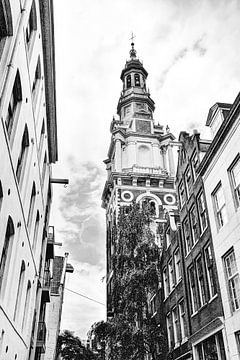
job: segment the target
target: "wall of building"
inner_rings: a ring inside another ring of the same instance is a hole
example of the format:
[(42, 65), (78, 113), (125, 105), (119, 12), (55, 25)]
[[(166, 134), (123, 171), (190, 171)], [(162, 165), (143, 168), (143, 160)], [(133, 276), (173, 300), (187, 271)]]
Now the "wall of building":
[[(43, 272), (40, 267), (44, 267), (46, 251), (48, 220), (51, 200), (49, 179), (51, 175), (51, 165), (49, 161), (46, 103), (45, 90), (45, 77), (39, 2), (27, 0), (23, 4), (18, 1), (10, 1), (7, 12), (12, 24), (12, 33), (1, 41), (0, 64), (0, 99), (0, 145), (1, 171), (0, 178), (2, 190), (2, 196), (0, 200), (0, 257), (3, 271), (3, 255), (8, 221), (11, 217), (14, 232), (10, 238), (3, 278), (0, 290), (0, 357), (6, 360), (16, 358), (20, 360), (27, 359), (32, 346), (32, 358), (34, 357), (39, 310), (41, 294), (37, 291)], [(9, 116), (9, 103), (13, 107), (11, 100), (16, 77), (19, 72), (20, 81), (19, 96), (12, 119), (13, 123), (11, 134), (7, 123)], [(29, 19), (33, 2), (35, 6), (34, 24), (28, 40), (26, 32), (29, 31)], [(28, 132), (28, 138), (25, 142), (23, 152), (23, 135), (27, 126)], [(34, 315), (35, 310), (37, 314), (35, 325), (35, 332), (32, 332)], [(42, 69), (36, 75), (37, 66)], [(22, 277), (19, 285), (21, 267), (22, 269)], [(31, 192), (35, 183), (34, 194)], [(2, 3), (8, 4), (8, 0)], [(18, 170), (21, 163), (21, 171)]]
[[(219, 148), (215, 153), (203, 177), (212, 232), (213, 243), (219, 279), (221, 286), (221, 293), (224, 311), (226, 334), (228, 340), (229, 358), (233, 360), (239, 359), (240, 348), (238, 347), (236, 335), (240, 332), (240, 296), (239, 292), (240, 286), (235, 287), (237, 292), (236, 296), (239, 305), (233, 307), (231, 301), (232, 295), (228, 286), (227, 273), (225, 262), (226, 257), (232, 249), (234, 252), (237, 266), (235, 275), (239, 278), (240, 266), (240, 242), (239, 238), (240, 228), (240, 221), (239, 213), (240, 209), (235, 200), (233, 186), (231, 179), (230, 168), (236, 158), (239, 154), (240, 122), (240, 116), (238, 115), (233, 125), (228, 131), (226, 136)], [(226, 214), (223, 226), (219, 227), (217, 219), (216, 210), (214, 203), (214, 192), (220, 184), (222, 186), (223, 194), (223, 201)]]

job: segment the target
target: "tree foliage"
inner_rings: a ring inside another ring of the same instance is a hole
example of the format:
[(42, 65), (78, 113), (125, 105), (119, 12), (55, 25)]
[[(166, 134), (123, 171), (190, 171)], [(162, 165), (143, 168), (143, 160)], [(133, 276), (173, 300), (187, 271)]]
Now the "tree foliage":
[(56, 358), (57, 360), (60, 354), (62, 360), (94, 360), (95, 358), (93, 354), (90, 350), (85, 348), (81, 342), (80, 338), (76, 336), (74, 336), (74, 333), (68, 330), (64, 330), (58, 337), (57, 343)]
[(160, 251), (158, 247), (155, 243), (155, 239), (151, 229), (151, 212), (148, 205), (141, 209), (137, 203), (130, 206), (127, 214), (121, 211), (117, 223), (112, 230), (112, 238), (114, 249), (112, 261), (113, 275), (112, 303), (114, 311), (114, 317), (106, 322), (100, 322), (94, 325), (92, 329), (96, 337), (102, 341), (106, 341), (109, 360), (118, 359), (120, 360), (133, 359), (143, 360), (146, 353), (151, 354), (153, 360), (161, 358), (157, 356), (156, 346), (163, 352), (165, 345), (165, 339), (160, 328), (152, 314), (149, 308), (149, 299), (151, 295), (157, 292), (159, 281), (159, 263)]

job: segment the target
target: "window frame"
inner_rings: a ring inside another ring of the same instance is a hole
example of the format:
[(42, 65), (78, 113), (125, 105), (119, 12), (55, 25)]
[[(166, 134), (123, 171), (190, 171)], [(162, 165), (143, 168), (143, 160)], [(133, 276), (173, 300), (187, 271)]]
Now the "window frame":
[[(213, 298), (217, 295), (217, 286), (215, 274), (214, 269), (214, 262), (213, 251), (209, 242), (204, 248), (204, 256), (205, 264), (207, 279), (207, 283), (209, 299), (210, 300)], [(208, 248), (210, 250), (210, 254), (208, 250)]]
[[(180, 251), (179, 247), (175, 250), (174, 254), (174, 258), (175, 272), (176, 284), (180, 282), (182, 279), (182, 275), (181, 260)], [(178, 257), (177, 259), (177, 255), (178, 253)]]
[[(196, 273), (198, 289), (198, 293), (199, 305), (200, 308), (206, 304), (207, 302), (206, 290), (205, 285), (204, 266), (203, 261), (201, 253), (196, 259), (195, 261), (196, 265)], [(200, 269), (199, 264), (201, 267), (201, 271), (200, 273)]]
[(236, 180), (233, 171), (236, 166), (239, 165), (240, 168), (240, 154), (238, 153), (228, 169), (228, 173), (230, 182), (231, 189), (233, 197), (234, 204), (236, 209), (237, 209), (240, 207), (240, 180), (239, 178), (239, 183), (237, 186), (236, 184)]
[[(212, 197), (213, 206), (215, 217), (217, 229), (218, 231), (228, 222), (228, 218), (226, 204), (225, 197), (222, 184), (221, 181), (220, 181), (215, 188), (211, 195)], [(222, 197), (224, 201), (224, 202), (220, 207), (218, 203), (220, 197), (218, 198), (217, 196), (221, 190), (222, 194)], [(225, 212), (225, 221), (223, 215)]]
[[(204, 193), (202, 189), (197, 196), (197, 210), (199, 215), (200, 225), (200, 236), (203, 234), (208, 227), (208, 223), (207, 208)], [(203, 223), (203, 222), (203, 218), (205, 222), (205, 227)]]
[[(188, 268), (188, 280), (190, 292), (190, 302), (191, 314), (192, 316), (198, 311), (199, 305), (198, 307), (197, 294), (197, 290), (196, 273), (195, 268), (193, 262)], [(192, 270), (192, 278), (191, 275), (190, 270), (191, 272)], [(193, 283), (192, 281), (193, 278)]]
[(22, 100), (22, 89), (20, 73), (18, 69), (17, 69), (10, 97), (8, 104), (8, 108), (7, 113), (5, 120), (5, 125), (8, 138), (11, 144), (12, 144), (13, 139), (17, 122), (16, 118), (18, 117), (20, 111)]
[[(223, 262), (225, 274), (227, 284), (228, 296), (230, 301), (230, 307), (232, 312), (238, 311), (240, 308), (240, 277), (235, 255), (234, 248), (232, 247), (227, 253), (223, 255)], [(234, 265), (235, 269), (235, 273), (234, 273), (230, 275), (228, 271), (229, 267), (226, 261), (232, 254), (233, 256)], [(233, 286), (233, 281), (235, 278), (239, 280), (234, 285), (234, 286), (238, 285), (238, 289), (236, 290)], [(236, 307), (236, 303), (237, 301), (238, 305)], [(236, 293), (236, 296), (233, 294)], [(239, 293), (239, 298), (238, 296)]]

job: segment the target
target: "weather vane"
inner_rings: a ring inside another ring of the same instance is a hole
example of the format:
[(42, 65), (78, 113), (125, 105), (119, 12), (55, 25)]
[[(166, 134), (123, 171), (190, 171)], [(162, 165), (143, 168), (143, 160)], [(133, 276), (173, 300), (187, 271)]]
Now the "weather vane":
[(133, 43), (133, 39), (136, 37), (133, 33), (132, 31), (132, 35), (130, 39), (130, 41), (131, 39)]

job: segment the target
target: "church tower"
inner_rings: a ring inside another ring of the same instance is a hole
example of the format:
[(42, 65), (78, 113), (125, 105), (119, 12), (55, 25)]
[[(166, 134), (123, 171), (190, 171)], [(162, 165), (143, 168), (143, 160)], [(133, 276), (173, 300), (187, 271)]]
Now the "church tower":
[(117, 218), (120, 207), (124, 207), (126, 213), (132, 201), (149, 203), (153, 214), (153, 228), (156, 234), (156, 239), (161, 247), (161, 238), (158, 230), (161, 224), (166, 222), (166, 212), (170, 215), (172, 210), (177, 209), (174, 181), (173, 137), (168, 128), (165, 133), (163, 126), (155, 124), (153, 116), (155, 105), (146, 86), (146, 81), (148, 74), (141, 61), (137, 57), (133, 42), (131, 43), (130, 57), (121, 73), (122, 89), (117, 107), (118, 119), (113, 118), (110, 128), (112, 136), (107, 158), (105, 162), (108, 174), (102, 197), (102, 205), (106, 210), (107, 242), (107, 313), (109, 317), (112, 313), (111, 295), (112, 267), (112, 255), (114, 250), (111, 238), (111, 231), (113, 223)]

